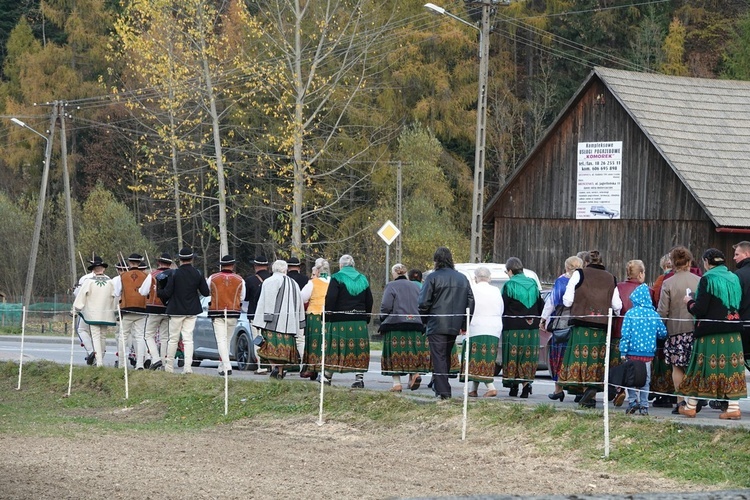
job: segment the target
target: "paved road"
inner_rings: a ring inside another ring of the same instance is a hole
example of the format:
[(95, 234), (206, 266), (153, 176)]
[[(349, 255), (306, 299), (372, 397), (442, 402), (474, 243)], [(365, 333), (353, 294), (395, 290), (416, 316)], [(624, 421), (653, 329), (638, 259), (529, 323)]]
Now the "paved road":
[[(24, 343), (24, 362), (39, 360), (48, 360), (62, 364), (68, 364), (70, 359), (70, 338), (38, 336), (26, 336)], [(696, 425), (742, 426), (750, 429), (750, 399), (746, 398), (739, 401), (744, 418), (740, 421), (722, 421), (718, 419), (719, 411), (707, 407), (694, 419), (671, 415), (671, 409), (651, 407), (649, 411), (652, 417), (683, 422)], [(553, 384), (546, 371), (540, 371), (533, 385), (533, 394), (527, 399), (509, 398), (507, 389), (503, 389), (499, 378), (496, 379), (496, 385), (499, 390), (499, 396), (494, 400), (527, 404), (554, 404), (557, 408), (578, 409), (572, 397), (566, 397), (564, 402), (551, 402), (546, 395), (553, 391)], [(365, 387), (370, 390), (388, 391), (392, 385), (391, 378), (380, 375), (380, 351), (372, 351), (369, 372), (364, 375)], [(0, 361), (19, 361), (21, 342), (20, 336), (0, 336)], [(426, 387), (431, 376), (425, 375), (420, 389), (413, 391), (406, 389), (406, 377), (403, 377), (405, 395), (416, 396), (430, 400), (433, 396), (432, 391)], [(194, 369), (194, 373), (217, 376), (217, 362), (204, 360), (200, 366)], [(262, 381), (268, 380), (268, 376), (234, 370), (232, 378)], [(334, 374), (333, 385), (347, 387), (354, 381), (354, 374)], [(108, 339), (109, 349), (105, 357), (105, 365), (114, 367), (116, 347), (114, 339)], [(73, 350), (74, 365), (85, 366), (85, 351), (76, 343)], [(454, 398), (463, 398), (463, 385), (456, 379), (451, 379)], [(286, 379), (300, 381), (296, 373), (290, 373)], [(623, 412), (625, 407), (615, 408), (610, 405), (610, 412)], [(598, 394), (598, 408), (601, 409), (602, 394)], [(480, 399), (484, 391), (480, 386)]]

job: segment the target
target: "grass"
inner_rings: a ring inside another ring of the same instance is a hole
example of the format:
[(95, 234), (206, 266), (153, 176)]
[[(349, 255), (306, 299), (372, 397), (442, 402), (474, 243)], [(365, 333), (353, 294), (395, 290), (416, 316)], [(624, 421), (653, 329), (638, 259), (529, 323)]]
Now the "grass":
[[(17, 363), (0, 363), (0, 434), (39, 436), (66, 436), (98, 430), (102, 432), (131, 432), (135, 429), (167, 433), (182, 432), (208, 428), (249, 418), (297, 421), (301, 419), (317, 420), (319, 387), (315, 384), (229, 380), (229, 414), (224, 416), (223, 384), (216, 377), (171, 375), (160, 372), (131, 372), (129, 379), (130, 400), (124, 400), (123, 372), (113, 369), (75, 368), (72, 394), (67, 398), (68, 368), (47, 361), (24, 364), (22, 391), (16, 391), (18, 376)], [(611, 456), (606, 466), (619, 470), (647, 472), (656, 471), (668, 477), (690, 481), (698, 485), (728, 488), (749, 488), (748, 459), (750, 452), (750, 432), (742, 428), (703, 428), (647, 418), (631, 418), (617, 414), (611, 417)], [(600, 412), (578, 412), (559, 410), (548, 404), (531, 407), (520, 404), (500, 404), (494, 401), (478, 401), (471, 404), (469, 434), (481, 432), (484, 437), (530, 436), (541, 454), (574, 454), (584, 463), (597, 464), (602, 454), (602, 420)], [(450, 418), (460, 421), (462, 406), (456, 402), (438, 407), (432, 400), (394, 396), (386, 392), (356, 391), (334, 387), (327, 390), (324, 404), (326, 420), (344, 423), (367, 432), (379, 433), (407, 422), (429, 425), (443, 423)]]

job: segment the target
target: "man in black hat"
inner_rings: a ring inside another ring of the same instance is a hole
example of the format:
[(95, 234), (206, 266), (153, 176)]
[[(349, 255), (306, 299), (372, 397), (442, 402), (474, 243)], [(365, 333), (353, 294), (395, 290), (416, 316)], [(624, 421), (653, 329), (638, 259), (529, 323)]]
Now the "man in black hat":
[(236, 326), (241, 310), (242, 303), (245, 297), (245, 282), (242, 277), (234, 272), (235, 264), (235, 259), (229, 255), (225, 255), (219, 261), (220, 271), (209, 276), (207, 281), (211, 296), (211, 300), (208, 311), (208, 315), (212, 320), (215, 336), (220, 357), (219, 376), (231, 375), (232, 368), (229, 356), (229, 342)]
[[(139, 293), (146, 298), (146, 307), (147, 317), (145, 329), (145, 340), (152, 359), (150, 369), (156, 370), (163, 366), (163, 362), (166, 357), (169, 337), (168, 325), (170, 320), (166, 314), (166, 306), (159, 297), (157, 289), (160, 282), (166, 285), (166, 280), (171, 272), (172, 260), (170, 253), (162, 253), (157, 260), (157, 268), (153, 270), (148, 275), (139, 289)], [(156, 338), (157, 333), (159, 336), (160, 344), (157, 349)]]
[[(246, 290), (246, 296), (248, 301), (247, 314), (251, 326), (260, 295), (262, 283), (272, 275), (268, 270), (268, 261), (265, 255), (260, 254), (254, 258), (253, 262), (254, 270), (254, 274), (250, 275), (245, 278)], [(259, 329), (253, 326), (252, 328), (254, 339), (261, 338), (261, 333)], [(261, 368), (260, 365), (256, 373), (261, 374), (268, 372), (267, 368)], [(256, 359), (259, 359), (258, 354), (258, 348), (257, 344), (253, 343)]]
[(198, 270), (192, 265), (194, 254), (190, 247), (185, 247), (179, 251), (180, 266), (172, 272), (168, 278), (164, 291), (163, 296), (168, 298), (166, 311), (169, 316), (169, 339), (166, 363), (164, 367), (166, 372), (173, 372), (174, 368), (173, 364), (180, 336), (182, 334), (185, 358), (184, 374), (192, 373), (192, 361), (194, 349), (193, 334), (197, 315), (203, 311), (199, 295), (209, 296), (210, 292), (206, 281)]
[(117, 300), (115, 296), (112, 281), (103, 271), (109, 266), (98, 256), (94, 256), (87, 270), (94, 272), (92, 276), (84, 281), (77, 294), (72, 308), (90, 328), (96, 365), (102, 367), (106, 343), (106, 333), (107, 327), (116, 325)]
[(123, 337), (123, 343), (118, 343), (119, 347), (125, 346), (125, 353), (120, 357), (124, 362), (127, 358), (127, 353), (131, 344), (135, 346), (136, 358), (136, 370), (143, 370), (146, 351), (146, 343), (144, 337), (144, 333), (146, 321), (146, 299), (138, 291), (148, 275), (139, 268), (144, 259), (141, 255), (132, 252), (127, 259), (127, 269), (112, 280), (116, 296), (120, 299), (121, 318), (120, 327), (120, 332)]

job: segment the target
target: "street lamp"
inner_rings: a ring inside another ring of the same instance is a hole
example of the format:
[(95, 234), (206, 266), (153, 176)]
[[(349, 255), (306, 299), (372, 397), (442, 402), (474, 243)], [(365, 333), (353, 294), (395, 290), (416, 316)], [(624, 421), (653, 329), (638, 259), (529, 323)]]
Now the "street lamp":
[[(52, 133), (48, 137), (29, 126), (24, 122), (14, 117), (10, 120), (15, 124), (21, 127), (29, 130), (38, 135), (46, 140), (45, 158), (38, 205), (33, 236), (28, 269), (23, 300), (23, 305), (28, 309), (33, 289), (34, 276), (39, 244), (46, 196), (46, 190), (48, 182), (52, 144)], [(55, 105), (51, 124), (54, 124), (57, 118), (57, 107)]]
[(475, 162), (472, 213), (470, 253), (470, 262), (479, 262), (482, 254), (482, 223), (484, 204), (484, 170), (486, 151), (485, 147), (486, 139), (487, 93), (490, 23), (490, 6), (498, 3), (497, 0), (477, 0), (472, 3), (480, 4), (482, 8), (481, 28), (459, 17), (432, 3), (426, 3), (424, 7), (438, 14), (447, 16), (479, 31), (479, 71), (476, 133)]

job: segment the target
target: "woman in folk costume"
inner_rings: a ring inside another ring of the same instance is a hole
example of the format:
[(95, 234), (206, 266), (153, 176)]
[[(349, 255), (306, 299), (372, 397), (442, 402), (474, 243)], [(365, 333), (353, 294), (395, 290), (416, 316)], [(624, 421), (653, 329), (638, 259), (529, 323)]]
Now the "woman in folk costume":
[(315, 262), (311, 278), (301, 291), (302, 300), (306, 305), (307, 314), (305, 332), (305, 348), (302, 362), (304, 367), (300, 374), (301, 378), (310, 378), (310, 380), (317, 380), (320, 365), (322, 338), (322, 315), (325, 305), (325, 299), (330, 281), (330, 264), (325, 258), (318, 258)]
[(700, 280), (694, 298), (687, 296), (683, 299), (690, 313), (696, 318), (693, 350), (684, 378), (677, 389), (678, 393), (689, 397), (685, 406), (680, 406), (678, 412), (688, 417), (695, 417), (696, 412), (697, 398), (729, 400), (727, 410), (720, 414), (720, 419), (739, 420), (741, 416), (738, 400), (747, 396), (744, 360), (741, 332), (742, 328), (738, 311), (742, 295), (742, 291), (738, 277), (726, 268), (724, 253), (712, 247), (703, 254), (703, 262), (706, 272)]
[(305, 324), (305, 317), (303, 301), (297, 283), (286, 275), (287, 263), (283, 260), (276, 260), (272, 266), (273, 275), (262, 283), (260, 295), (252, 324), (261, 331), (264, 341), (258, 352), (261, 358), (271, 364), (272, 368), (271, 377), (279, 379), (284, 378), (284, 367), (290, 365), (298, 365), (300, 361), (296, 343), (296, 335), (301, 334)]
[(325, 356), (326, 362), (324, 383), (330, 384), (334, 372), (356, 372), (356, 379), (351, 388), (364, 388), (363, 375), (369, 368), (370, 350), (368, 326), (373, 304), (373, 298), (367, 278), (354, 268), (354, 259), (349, 255), (342, 255), (339, 261), (340, 271), (332, 276), (326, 295), (325, 303), (326, 319)]
[[(474, 278), (475, 284), (472, 288), (475, 304), (474, 312), (471, 318), (469, 330), (470, 349), (469, 356), (469, 380), (473, 383), (468, 396), (477, 398), (479, 385), (482, 381), (486, 386), (484, 397), (495, 397), (497, 392), (494, 382), (495, 361), (497, 357), (498, 346), (503, 328), (503, 301), (500, 290), (491, 284), (491, 273), (488, 268), (481, 266), (474, 271)], [(459, 370), (462, 376), (465, 372), (465, 365)], [(466, 349), (466, 339), (462, 347)], [(465, 362), (465, 354), (460, 357)]]
[(385, 376), (391, 376), (393, 381), (391, 392), (402, 392), (401, 376), (409, 374), (408, 389), (417, 390), (421, 383), (420, 373), (431, 371), (431, 365), (427, 340), (418, 307), (419, 288), (407, 279), (407, 267), (399, 263), (392, 267), (391, 272), (393, 280), (387, 284), (384, 291), (380, 309), (381, 324), (379, 330), (384, 335), (381, 362), (381, 373)]
[(539, 288), (535, 280), (524, 275), (522, 262), (516, 257), (510, 257), (506, 263), (506, 271), (511, 279), (503, 286), (502, 297), (504, 305), (502, 345), (503, 351), (503, 386), (510, 388), (509, 396), (513, 397), (518, 396), (519, 383), (523, 387), (520, 397), (527, 398), (532, 392), (532, 384), (537, 370), (539, 345), (539, 325), (544, 304), (541, 298)]
[(569, 392), (583, 393), (579, 402), (583, 408), (596, 408), (596, 393), (603, 391), (604, 363), (606, 352), (606, 333), (608, 321), (608, 309), (612, 308), (614, 314), (618, 314), (623, 306), (616, 285), (616, 278), (605, 269), (600, 253), (593, 249), (589, 254), (589, 263), (583, 268), (575, 271), (571, 276), (563, 296), (563, 304), (571, 309), (571, 331), (558, 378), (561, 386)]
[(87, 270), (94, 272), (92, 276), (84, 280), (77, 294), (72, 308), (90, 328), (95, 356), (96, 366), (102, 367), (106, 344), (106, 332), (108, 326), (115, 326), (118, 302), (112, 281), (103, 271), (109, 266), (98, 256), (94, 256)]
[[(556, 280), (544, 306), (540, 327), (546, 329), (550, 326), (549, 323), (555, 312), (556, 308), (563, 305), (562, 299), (567, 285), (573, 272), (583, 267), (583, 260), (577, 256), (572, 256), (565, 260), (564, 266), (565, 272), (560, 276)], [(558, 382), (558, 377), (559, 371), (567, 345), (567, 340), (563, 341), (558, 341), (552, 334), (549, 355), (549, 371), (552, 379), (555, 383), (553, 393), (548, 394), (548, 399), (564, 401), (565, 393)]]

